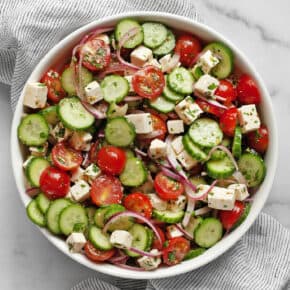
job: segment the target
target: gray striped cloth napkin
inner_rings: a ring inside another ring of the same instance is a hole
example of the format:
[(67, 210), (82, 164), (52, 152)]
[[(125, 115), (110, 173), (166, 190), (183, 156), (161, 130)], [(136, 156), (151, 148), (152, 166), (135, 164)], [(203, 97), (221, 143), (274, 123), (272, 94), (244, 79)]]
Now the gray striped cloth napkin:
[[(11, 86), (11, 106), (14, 111), (19, 96), (25, 82), (31, 72), (42, 56), (54, 45), (65, 36), (77, 28), (101, 17), (127, 11), (147, 10), (164, 11), (178, 14), (197, 19), (196, 9), (190, 0), (80, 0), (73, 1), (59, 0), (32, 0), (20, 1), (2, 0), (0, 4), (0, 82)], [(262, 213), (247, 234), (232, 248), (225, 254), (208, 265), (194, 271), (177, 277), (150, 281), (118, 279), (97, 272), (95, 277), (82, 282), (72, 288), (74, 290), (106, 289), (110, 290), (125, 289), (144, 289), (148, 290), (157, 289), (241, 289), (290, 289), (290, 232), (268, 215)]]

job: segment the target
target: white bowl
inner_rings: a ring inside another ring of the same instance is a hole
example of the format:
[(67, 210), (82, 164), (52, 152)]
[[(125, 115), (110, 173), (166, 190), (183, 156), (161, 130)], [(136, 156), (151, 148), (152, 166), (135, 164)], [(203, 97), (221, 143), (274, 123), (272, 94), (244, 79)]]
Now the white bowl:
[[(265, 159), (267, 170), (266, 178), (255, 195), (255, 199), (252, 206), (250, 213), (245, 222), (230, 234), (200, 256), (172, 267), (160, 268), (151, 272), (142, 272), (123, 269), (107, 264), (97, 264), (90, 262), (83, 254), (70, 254), (68, 248), (63, 240), (53, 235), (45, 229), (39, 229), (46, 237), (53, 244), (64, 253), (76, 261), (94, 270), (107, 274), (119, 277), (135, 279), (152, 279), (168, 277), (184, 273), (198, 268), (209, 263), (224, 253), (242, 237), (254, 222), (264, 205), (269, 194), (272, 185), (277, 163), (277, 151), (278, 145), (276, 124), (273, 111), (271, 99), (263, 81), (256, 70), (243, 53), (232, 43), (219, 33), (205, 25), (194, 21), (187, 18), (171, 14), (155, 12), (132, 12), (104, 18), (86, 25), (72, 33), (62, 40), (45, 55), (36, 67), (30, 76), (28, 82), (39, 80), (41, 76), (49, 67), (53, 67), (58, 61), (62, 61), (70, 52), (72, 48), (80, 39), (85, 34), (96, 27), (115, 25), (120, 19), (127, 17), (133, 17), (139, 20), (146, 21), (159, 21), (171, 27), (192, 33), (207, 42), (217, 40), (224, 42), (233, 50), (235, 57), (235, 64), (243, 71), (250, 74), (257, 81), (262, 97), (262, 104), (260, 108), (261, 115), (269, 130), (270, 138), (270, 144)], [(30, 199), (25, 192), (25, 179), (22, 168), (23, 161), (23, 157), (20, 145), (17, 138), (17, 127), (20, 121), (23, 111), (23, 90), (14, 115), (12, 127), (11, 140), (11, 149), (13, 170), (18, 190), (25, 207)]]

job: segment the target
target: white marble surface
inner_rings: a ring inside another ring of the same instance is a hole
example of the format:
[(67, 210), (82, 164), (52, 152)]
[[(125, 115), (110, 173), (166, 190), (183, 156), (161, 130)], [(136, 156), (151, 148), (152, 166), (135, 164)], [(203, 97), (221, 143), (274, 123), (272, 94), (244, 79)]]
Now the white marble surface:
[[(248, 55), (264, 79), (272, 96), (279, 129), (279, 161), (275, 181), (268, 201), (264, 210), (275, 217), (285, 226), (290, 228), (290, 196), (289, 189), (290, 181), (289, 176), (290, 152), (289, 148), (290, 100), (289, 80), (290, 72), (290, 36), (289, 32), (290, 20), (289, 16), (290, 2), (286, 0), (273, 1), (251, 0), (237, 1), (215, 0), (197, 0), (196, 4), (205, 22), (228, 37)], [(0, 152), (2, 167), (0, 178), (1, 187), (0, 222), (1, 235), (0, 240), (0, 289), (68, 289), (81, 280), (94, 275), (92, 271), (74, 262), (53, 247), (27, 219), (25, 215), (25, 210), (20, 202), (14, 182), (10, 162), (10, 156), (9, 139), (12, 116), (8, 99), (9, 91), (7, 87), (0, 85)]]

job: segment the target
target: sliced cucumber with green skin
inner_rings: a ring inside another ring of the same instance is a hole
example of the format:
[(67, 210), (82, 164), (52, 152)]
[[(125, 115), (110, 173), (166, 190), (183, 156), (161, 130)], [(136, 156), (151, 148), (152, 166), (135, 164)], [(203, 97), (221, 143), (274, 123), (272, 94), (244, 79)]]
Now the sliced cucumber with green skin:
[(46, 223), (46, 221), (44, 215), (38, 207), (37, 204), (36, 200), (31, 200), (26, 209), (27, 214), (30, 220), (35, 224), (36, 224), (41, 227), (45, 227)]
[(154, 234), (152, 230), (146, 227), (146, 229), (148, 233), (148, 241), (145, 251), (147, 251), (147, 252), (151, 250), (152, 245), (154, 238)]
[(175, 47), (175, 37), (171, 30), (167, 29), (167, 35), (165, 40), (161, 45), (154, 49), (153, 50), (153, 54), (157, 56), (162, 56), (171, 53)]
[(135, 129), (133, 125), (129, 122), (127, 120), (125, 117), (118, 117), (108, 120), (105, 129), (105, 138), (107, 142), (115, 146), (121, 147), (125, 147), (128, 146), (133, 143), (135, 136)]
[(138, 158), (133, 157), (126, 160), (125, 168), (124, 169), (119, 178), (120, 178), (121, 183), (125, 186), (135, 187), (139, 186), (144, 183), (147, 179), (147, 172), (145, 167), (144, 166), (142, 161)]
[(132, 150), (128, 149), (125, 150), (126, 158), (127, 159), (128, 159), (132, 157), (135, 157), (135, 155)]
[(202, 162), (206, 160), (207, 158), (207, 154), (196, 145), (195, 145), (187, 134), (185, 135), (184, 135), (182, 139), (183, 145), (188, 154), (192, 156), (191, 157), (197, 160), (198, 161)]
[(36, 200), (37, 205), (41, 212), (44, 214), (46, 213), (50, 205), (50, 200), (42, 193), (38, 194), (38, 195), (35, 200)]
[(232, 148), (232, 152), (234, 157), (238, 159), (239, 159), (242, 153), (242, 134), (241, 129), (238, 125), (235, 129), (234, 140), (233, 138)]
[(59, 217), (59, 226), (60, 230), (63, 234), (67, 236), (73, 232), (75, 224), (76, 225), (82, 225), (83, 228), (86, 228), (88, 225), (88, 219), (85, 208), (79, 204), (72, 204), (62, 210)]
[(113, 248), (112, 244), (110, 243), (110, 239), (108, 234), (103, 233), (101, 229), (95, 226), (91, 226), (89, 230), (88, 236), (89, 240), (97, 249), (104, 250), (109, 250)]
[(232, 141), (229, 137), (224, 137), (224, 138), (221, 143), (221, 145), (226, 146), (224, 147), (230, 148)]
[(203, 220), (200, 216), (197, 217), (191, 216), (188, 224), (185, 228), (185, 230), (193, 236), (194, 234), (195, 229), (198, 227)]
[(147, 22), (142, 25), (144, 36), (144, 45), (150, 48), (156, 48), (163, 44), (165, 41), (167, 37), (167, 29), (164, 25), (160, 23), (151, 22)]
[(39, 113), (44, 117), (48, 124), (52, 125), (52, 126), (56, 125), (59, 121), (59, 119), (57, 113), (57, 106), (50, 106), (40, 111)]
[(125, 207), (119, 204), (113, 204), (108, 206), (106, 212), (104, 214), (104, 221), (107, 222), (109, 218), (113, 216), (114, 214), (125, 211)]
[(96, 212), (96, 208), (91, 206), (92, 207), (87, 207), (85, 208), (88, 219), (88, 221), (89, 225), (93, 225), (94, 223), (94, 217)]
[(116, 230), (128, 230), (132, 227), (134, 220), (133, 218), (124, 216), (122, 217), (120, 217), (115, 221), (108, 226), (108, 231), (111, 232), (115, 231)]
[(59, 225), (59, 218), (60, 214), (64, 208), (65, 208), (72, 204), (71, 203), (68, 199), (60, 198), (62, 199), (57, 199), (51, 202), (51, 203), (46, 213), (46, 217), (47, 225), (48, 229), (54, 234), (61, 234), (61, 231)]
[(197, 145), (201, 147), (210, 148), (211, 148), (221, 143), (221, 142), (223, 138), (223, 133), (220, 128), (218, 123), (214, 120), (209, 118), (201, 118), (197, 120), (190, 126), (190, 128), (188, 134), (192, 141)]
[(249, 214), (249, 213), (251, 209), (251, 204), (249, 203), (248, 202), (245, 206), (244, 210), (241, 216), (238, 220), (234, 225), (232, 229), (233, 230), (242, 224), (245, 220)]
[(206, 163), (206, 170), (209, 176), (214, 179), (224, 179), (230, 177), (235, 171), (235, 167), (234, 165), (228, 156), (226, 156), (226, 157), (220, 160), (210, 160), (207, 162)]
[(181, 221), (184, 215), (184, 211), (176, 211), (176, 212), (164, 210), (164, 211), (154, 209), (153, 212), (153, 217), (160, 221), (165, 222), (171, 224), (177, 223)]
[(204, 75), (204, 74), (200, 66), (199, 65), (195, 65), (192, 69), (191, 71), (196, 82), (202, 75)]
[(94, 222), (97, 227), (102, 228), (103, 228), (105, 223), (104, 219), (104, 215), (107, 210), (108, 207), (106, 206), (107, 207), (102, 207), (96, 210), (94, 217)]
[(149, 106), (158, 111), (164, 113), (168, 113), (174, 110), (175, 106), (175, 103), (167, 100), (165, 97), (161, 96), (160, 96), (153, 100), (150, 100), (149, 102)]
[(111, 102), (113, 103), (110, 103), (109, 107), (106, 113), (107, 117), (109, 118), (113, 118), (123, 116), (125, 116), (127, 112), (128, 108), (128, 104), (121, 105), (117, 105), (115, 102)]
[(221, 160), (225, 158), (227, 156), (225, 152), (221, 150), (218, 149), (214, 151), (211, 155), (210, 159), (213, 160)]
[(39, 157), (35, 157), (31, 159), (26, 168), (26, 175), (29, 181), (32, 186), (39, 187), (40, 185), (39, 183), (40, 177), (42, 173), (46, 168), (50, 166), (50, 164), (46, 159)]
[(209, 44), (204, 48), (203, 52), (210, 50), (213, 54), (215, 56), (219, 59), (219, 63), (211, 70), (211, 74), (217, 78), (219, 79), (223, 79), (227, 77), (231, 74), (232, 71), (234, 66), (234, 57), (232, 51), (229, 47), (224, 44), (220, 42), (214, 42)]
[(109, 75), (104, 78), (100, 85), (104, 96), (104, 100), (108, 102), (109, 103), (113, 103), (111, 102), (117, 103), (123, 100), (126, 95), (128, 94), (129, 90), (129, 84), (127, 80), (123, 77), (119, 75)]
[(258, 154), (250, 152), (244, 152), (238, 161), (238, 166), (241, 172), (247, 181), (249, 187), (254, 187), (260, 185), (264, 179), (266, 174), (266, 168), (263, 160)]
[(168, 79), (168, 84), (171, 89), (176, 92), (182, 94), (192, 94), (193, 90), (194, 79), (192, 74), (186, 69), (182, 67), (177, 67), (169, 74)]
[(117, 25), (115, 31), (115, 36), (117, 41), (120, 41), (125, 35), (127, 33), (131, 30), (135, 28), (139, 29), (139, 32), (132, 37), (124, 43), (123, 47), (128, 48), (133, 48), (141, 44), (143, 41), (144, 36), (143, 35), (143, 30), (140, 24), (136, 21), (132, 19), (122, 19)]
[(18, 137), (20, 141), (24, 144), (28, 146), (38, 146), (42, 145), (47, 141), (49, 134), (49, 127), (45, 119), (42, 115), (38, 114), (29, 114), (22, 119), (20, 124), (18, 127)]
[(184, 98), (184, 95), (174, 92), (176, 91), (171, 90), (168, 84), (168, 76), (165, 76), (165, 86), (163, 90), (163, 96), (169, 101), (176, 103), (180, 101)]
[(205, 248), (198, 248), (190, 250), (186, 255), (185, 254), (184, 261), (186, 260), (189, 260), (197, 257), (203, 254), (206, 250)]
[(95, 120), (94, 116), (87, 111), (82, 104), (78, 98), (74, 97), (70, 98), (65, 98), (61, 100), (58, 106), (58, 114), (65, 127), (66, 127), (73, 130), (84, 130), (90, 128), (93, 124)]
[(223, 233), (223, 229), (222, 224), (218, 219), (211, 217), (204, 219), (197, 228), (194, 233), (194, 239), (196, 244), (201, 247), (206, 248), (212, 247), (215, 244), (222, 238)]

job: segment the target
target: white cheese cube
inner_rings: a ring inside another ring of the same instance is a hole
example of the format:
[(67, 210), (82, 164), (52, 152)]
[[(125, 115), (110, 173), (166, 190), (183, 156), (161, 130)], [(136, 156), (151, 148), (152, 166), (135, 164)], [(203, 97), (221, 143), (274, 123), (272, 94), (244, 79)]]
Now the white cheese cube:
[(138, 66), (138, 67), (142, 67), (146, 62), (150, 61), (153, 57), (153, 55), (152, 50), (142, 45), (141, 45), (132, 51), (130, 55), (131, 61), (132, 64)]
[(92, 136), (90, 133), (83, 131), (74, 131), (69, 141), (70, 146), (74, 148), (76, 150), (85, 151), (89, 151), (90, 149), (90, 143), (92, 140)]
[(204, 74), (206, 75), (202, 75), (194, 85), (194, 94), (205, 97), (213, 97), (215, 92), (219, 85), (219, 80), (211, 76), (212, 75)]
[(171, 146), (173, 149), (176, 155), (180, 154), (184, 149), (183, 143), (182, 140), (182, 136), (180, 136), (176, 137), (171, 143)]
[(211, 71), (212, 68), (216, 66), (219, 62), (219, 59), (213, 55), (211, 51), (209, 50), (208, 50), (200, 56), (199, 61), (198, 61), (201, 66), (203, 72), (207, 74)]
[(82, 180), (78, 180), (70, 189), (71, 196), (72, 196), (75, 201), (80, 202), (81, 202), (89, 198), (90, 196), (90, 186), (86, 181)]
[(180, 66), (180, 62), (174, 64), (175, 62), (172, 58), (171, 54), (168, 54), (159, 59), (159, 64), (160, 62), (162, 72), (166, 72), (168, 73), (172, 71), (175, 68)]
[(166, 227), (166, 232), (167, 238), (172, 239), (172, 238), (181, 237), (183, 236), (183, 234), (175, 225), (171, 225)]
[(231, 210), (234, 208), (235, 200), (235, 191), (232, 189), (225, 188), (219, 187), (213, 187), (213, 188), (208, 194), (207, 201), (208, 199), (208, 207), (220, 210)]
[(171, 120), (167, 121), (167, 127), (169, 134), (179, 134), (184, 132), (184, 125), (182, 120)]
[(148, 61), (143, 65), (144, 67), (148, 65), (151, 65), (156, 67), (160, 69), (161, 69), (161, 66), (157, 59), (153, 58), (152, 59)]
[[(145, 269), (146, 270), (153, 270), (157, 268), (161, 263), (161, 258), (159, 257), (150, 257), (144, 256), (140, 258), (137, 261), (141, 268)], [(158, 251), (157, 249), (154, 249), (150, 251), (150, 253), (154, 254), (156, 253), (157, 255)]]
[(133, 76), (132, 75), (128, 75), (123, 77), (128, 81), (129, 87), (129, 92), (134, 92), (134, 90), (132, 84), (132, 80)]
[(183, 150), (182, 152), (177, 155), (177, 159), (186, 170), (190, 170), (192, 168), (199, 163), (198, 162), (198, 161), (194, 159), (188, 154), (186, 150)]
[(186, 203), (187, 200), (185, 195), (179, 195), (176, 199), (172, 199), (168, 201), (167, 210), (172, 211), (177, 211), (184, 210)]
[(61, 122), (57, 124), (56, 125), (50, 132), (50, 134), (56, 142), (60, 142), (68, 140), (68, 138), (72, 135), (72, 131), (69, 129), (64, 127), (62, 123)]
[(242, 133), (247, 133), (253, 131), (254, 131), (260, 128), (261, 122), (257, 112), (256, 108), (257, 107), (253, 104), (249, 105), (246, 105), (242, 106), (238, 109), (239, 113), (239, 121), (242, 128)]
[(153, 159), (165, 158), (167, 154), (167, 144), (164, 142), (158, 139), (154, 139), (153, 141), (152, 139), (149, 149), (150, 154)]
[(175, 110), (178, 116), (182, 119), (185, 124), (189, 125), (195, 121), (203, 112), (199, 106), (193, 100), (190, 96), (189, 96), (180, 102), (175, 106)]
[(44, 108), (47, 100), (47, 96), (48, 90), (47, 86), (42, 83), (36, 82), (34, 83), (28, 83), (25, 88), (24, 93), (24, 99), (23, 104), (28, 107), (35, 109), (42, 108)]
[(101, 171), (97, 165), (92, 163), (93, 164), (91, 164), (85, 169), (84, 174), (87, 178), (88, 176), (88, 180), (90, 183), (97, 177), (101, 174)]
[(236, 200), (241, 201), (245, 200), (249, 195), (247, 188), (248, 187), (244, 184), (232, 184), (227, 188), (234, 190), (235, 194), (235, 196)]
[(73, 182), (75, 182), (84, 178), (84, 174), (85, 170), (79, 166), (79, 167), (72, 171), (71, 180)]
[(41, 157), (42, 157), (46, 156), (48, 148), (48, 144), (47, 141), (44, 145), (36, 147), (33, 146), (29, 147), (29, 151), (30, 151), (32, 156)]
[(106, 34), (101, 34), (97, 36), (97, 39), (101, 39), (102, 40), (107, 44), (109, 45), (110, 44), (110, 40), (108, 35)]
[(150, 133), (153, 131), (153, 127), (151, 115), (150, 113), (142, 113), (138, 114), (133, 114), (127, 115), (125, 116), (127, 120), (131, 122), (134, 126), (137, 134), (145, 134)]
[(167, 208), (168, 202), (159, 198), (159, 196), (153, 193), (149, 194), (148, 193), (148, 197), (149, 197), (153, 208), (154, 208), (158, 210), (166, 210)]
[(83, 233), (75, 232), (74, 232), (70, 234), (66, 240), (66, 242), (71, 252), (76, 253), (82, 252), (81, 251), (86, 243), (86, 239)]
[(103, 93), (101, 88), (98, 82), (96, 81), (94, 81), (90, 83), (84, 88), (87, 102), (91, 104), (95, 104), (97, 102), (101, 101), (103, 98)]
[(114, 246), (118, 248), (122, 248), (127, 249), (131, 247), (132, 246), (133, 238), (131, 234), (127, 231), (123, 230), (117, 230), (113, 231), (110, 237), (110, 243)]

